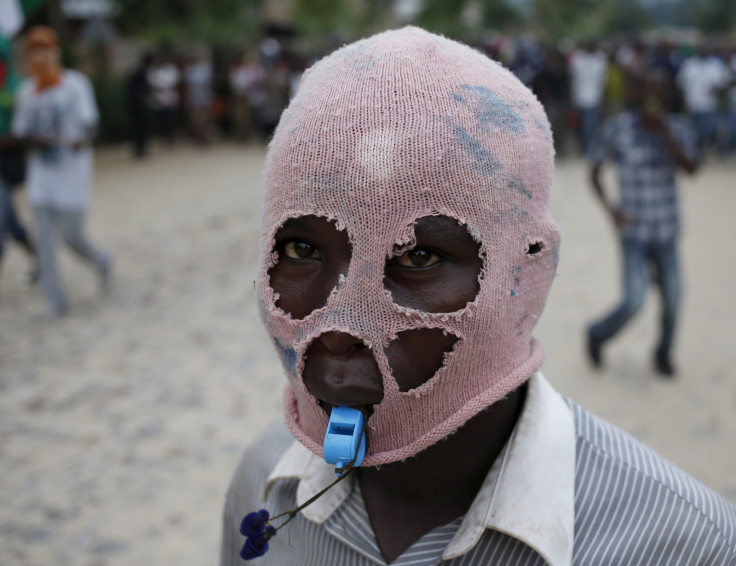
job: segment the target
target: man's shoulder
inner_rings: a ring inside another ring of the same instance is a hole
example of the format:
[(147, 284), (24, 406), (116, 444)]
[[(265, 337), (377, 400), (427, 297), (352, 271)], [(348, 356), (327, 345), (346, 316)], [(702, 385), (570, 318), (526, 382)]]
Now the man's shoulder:
[[(684, 541), (694, 537), (694, 533), (708, 541), (714, 552), (722, 552), (736, 562), (736, 507), (642, 443), (608, 422), (588, 412), (573, 402), (567, 400), (575, 418), (576, 438), (576, 517), (589, 517), (596, 512), (603, 513), (608, 523), (619, 525), (620, 533), (638, 524), (636, 535), (656, 541), (670, 536), (673, 540)], [(604, 527), (576, 524), (576, 530), (594, 528), (605, 538)], [(637, 552), (642, 549), (631, 546), (627, 552)]]
[(231, 495), (248, 493), (253, 494), (259, 493), (276, 464), (287, 450), (293, 444), (294, 439), (283, 421), (279, 420), (269, 425), (244, 451), (231, 482), (230, 491)]
[(36, 83), (35, 79), (29, 77), (22, 80), (18, 89), (16, 97), (27, 97), (35, 92), (35, 87)]
[(65, 68), (63, 73), (63, 77), (64, 83), (74, 88), (91, 88), (91, 81), (85, 74), (80, 71), (73, 69)]

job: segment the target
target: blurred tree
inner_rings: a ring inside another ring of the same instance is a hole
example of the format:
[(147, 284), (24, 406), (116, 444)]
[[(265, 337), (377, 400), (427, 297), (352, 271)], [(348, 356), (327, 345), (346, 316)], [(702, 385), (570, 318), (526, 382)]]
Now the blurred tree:
[(117, 20), (124, 27), (133, 33), (138, 34), (163, 44), (175, 44), (185, 41), (200, 41), (219, 46), (241, 46), (254, 40), (258, 31), (261, 0), (116, 0), (120, 10)]
[(445, 0), (425, 0), (423, 9), (417, 18), (416, 23), (421, 26), (436, 32), (442, 33), (451, 37), (461, 38), (470, 34), (476, 34), (486, 29), (503, 29), (522, 21), (522, 15), (505, 0), (457, 0), (453, 2)]
[(535, 0), (532, 6), (532, 20), (539, 28), (540, 35), (546, 39), (556, 40), (562, 38), (572, 36), (571, 31), (574, 25), (592, 6), (591, 0)]
[(648, 11), (636, 0), (597, 0), (591, 8), (580, 15), (571, 28), (570, 34), (574, 39), (599, 40), (621, 33), (628, 34), (639, 32), (650, 26), (652, 22)]
[(371, 34), (394, 26), (393, 0), (295, 0), (296, 6), (294, 24), (297, 31), (308, 39), (323, 39), (331, 37), (346, 38), (353, 38)]
[(520, 23), (523, 19), (521, 14), (515, 9), (505, 0), (481, 0), (482, 12), (482, 22), (485, 29), (493, 28), (498, 29), (511, 25)]
[(532, 13), (534, 21), (538, 23), (538, 30), (541, 36), (549, 40), (556, 40), (567, 37), (577, 40), (600, 40), (618, 33), (632, 33), (640, 31), (651, 25), (652, 21), (649, 13), (638, 0), (535, 0)]
[(461, 21), (461, 16), (467, 0), (445, 1), (447, 0), (425, 0), (423, 8), (417, 18), (415, 23), (434, 32), (442, 33), (451, 37), (457, 37), (463, 35), (464, 27)]
[(736, 27), (736, 1), (732, 0), (705, 0), (698, 4), (698, 8), (696, 14), (696, 23), (704, 32), (726, 32), (733, 31)]
[(311, 38), (318, 37), (323, 37), (330, 34), (347, 35), (353, 31), (357, 23), (358, 15), (356, 8), (352, 3), (345, 0), (297, 0), (295, 14), (295, 25), (304, 35)]

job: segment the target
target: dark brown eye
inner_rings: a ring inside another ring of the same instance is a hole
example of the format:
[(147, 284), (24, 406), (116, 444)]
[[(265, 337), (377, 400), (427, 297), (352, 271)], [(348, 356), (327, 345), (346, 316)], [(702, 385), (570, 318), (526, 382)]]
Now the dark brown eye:
[(283, 252), (288, 258), (295, 259), (321, 259), (322, 256), (317, 248), (306, 242), (297, 240), (293, 240), (284, 244)]
[(426, 249), (420, 248), (416, 248), (406, 252), (403, 254), (394, 258), (395, 263), (404, 267), (426, 267), (435, 264), (440, 259), (438, 255)]

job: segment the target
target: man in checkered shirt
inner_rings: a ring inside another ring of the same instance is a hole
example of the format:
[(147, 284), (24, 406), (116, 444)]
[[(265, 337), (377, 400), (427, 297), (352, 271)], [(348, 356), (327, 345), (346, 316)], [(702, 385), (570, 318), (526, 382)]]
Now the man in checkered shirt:
[[(615, 336), (641, 307), (644, 301), (651, 271), (656, 274), (656, 282), (663, 298), (660, 339), (654, 357), (656, 371), (664, 376), (673, 376), (675, 372), (670, 355), (676, 323), (681, 286), (676, 243), (680, 223), (676, 191), (675, 172), (678, 167), (691, 174), (697, 169), (697, 136), (686, 118), (667, 114), (662, 110), (668, 86), (666, 77), (658, 70), (650, 70), (646, 76), (629, 77), (632, 108), (609, 118), (598, 130), (588, 153), (592, 165), (591, 180), (594, 191), (617, 228), (622, 246), (624, 275), (623, 301), (608, 314), (588, 327), (588, 355), (595, 368), (602, 365), (601, 349), (604, 343)], [(620, 189), (620, 201), (616, 206), (607, 197), (601, 181), (601, 169), (606, 158), (616, 163)]]

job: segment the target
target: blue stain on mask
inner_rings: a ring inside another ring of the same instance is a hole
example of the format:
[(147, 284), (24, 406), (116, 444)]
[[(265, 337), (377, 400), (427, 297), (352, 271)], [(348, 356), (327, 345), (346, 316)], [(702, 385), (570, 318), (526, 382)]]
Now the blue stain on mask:
[(527, 189), (519, 179), (513, 178), (509, 182), (509, 187), (515, 190), (521, 194), (528, 199), (532, 199), (533, 195), (531, 191)]
[(453, 129), (459, 143), (460, 147), (472, 156), (475, 162), (472, 167), (486, 177), (490, 177), (503, 165), (494, 157), (463, 127), (455, 123), (451, 117), (448, 117), (448, 121)]
[(456, 92), (452, 92), (451, 95), (453, 99), (465, 105), (467, 105), (467, 103), (464, 97), (460, 94)]
[[(508, 104), (502, 100), (499, 96), (489, 89), (485, 87), (477, 85), (462, 84), (459, 88), (477, 95), (477, 101), (472, 109), (481, 125), (485, 127), (492, 126), (503, 128), (508, 130), (518, 135), (525, 133), (525, 125), (523, 120), (519, 114)], [(469, 107), (470, 105), (461, 93), (453, 92), (450, 94), (455, 100)]]
[(553, 141), (553, 136), (549, 124), (541, 119), (537, 118), (534, 122), (538, 128), (542, 131), (547, 141)]
[(295, 375), (298, 356), (296, 352), (293, 348), (283, 345), (278, 339), (274, 337), (273, 340), (275, 347), (276, 345), (277, 352), (286, 370), (289, 375)]

